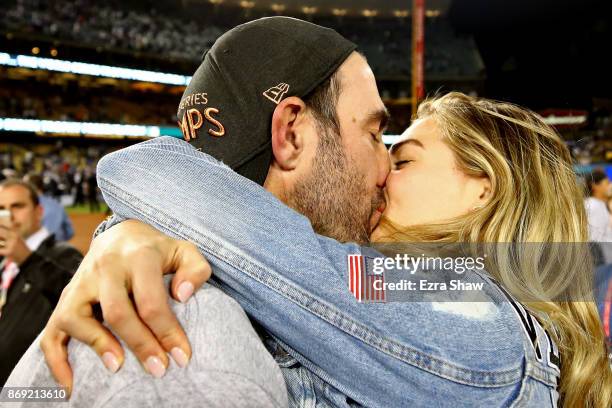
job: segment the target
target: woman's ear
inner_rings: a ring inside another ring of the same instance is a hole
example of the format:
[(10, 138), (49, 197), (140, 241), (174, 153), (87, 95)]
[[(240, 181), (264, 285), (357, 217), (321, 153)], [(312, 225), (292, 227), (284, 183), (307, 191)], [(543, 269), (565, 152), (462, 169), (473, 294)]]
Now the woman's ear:
[(479, 194), (476, 205), (479, 207), (483, 207), (489, 200), (491, 196), (492, 192), (491, 182), (489, 177), (481, 177), (477, 179), (479, 186), (478, 188)]
[(300, 156), (303, 152), (304, 148), (304, 136), (301, 131), (301, 126), (304, 120), (306, 112), (306, 105), (300, 98), (294, 97), (288, 97), (281, 101), (275, 109), (272, 118), (272, 148), (275, 162), (284, 170), (293, 170), (296, 166)]

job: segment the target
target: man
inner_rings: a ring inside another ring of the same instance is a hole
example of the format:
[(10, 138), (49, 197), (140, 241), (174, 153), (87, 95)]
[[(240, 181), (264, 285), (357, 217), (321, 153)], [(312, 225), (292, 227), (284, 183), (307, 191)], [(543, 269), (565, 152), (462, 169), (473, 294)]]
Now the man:
[[(194, 147), (174, 138), (162, 138), (120, 151), (103, 159), (98, 167), (99, 183), (108, 203), (119, 216), (147, 221), (174, 237), (190, 239), (208, 256), (215, 273), (212, 283), (231, 295), (263, 329), (265, 342), (283, 371), (291, 406), (400, 406), (464, 404), (501, 405), (541, 396), (551, 402), (550, 378), (539, 377), (540, 385), (523, 372), (522, 360), (533, 358), (524, 344), (504, 331), (484, 331), (479, 321), (459, 313), (439, 311), (431, 302), (360, 305), (346, 288), (347, 254), (368, 254), (368, 250), (355, 244), (341, 244), (313, 232), (325, 233), (341, 241), (365, 241), (379, 218), (384, 202), (380, 194), (390, 167), (381, 136), (387, 117), (371, 70), (352, 44), (336, 34), (308, 23), (280, 17), (255, 21), (236, 28), (218, 40), (194, 76), (178, 109), (184, 136)], [(189, 343), (168, 307), (158, 278), (162, 271), (177, 271), (171, 286), (174, 297), (183, 300), (209, 277), (209, 269), (192, 270), (173, 253), (192, 254), (188, 250), (135, 221), (126, 221), (107, 230), (99, 238), (96, 254), (81, 269), (52, 318), (41, 345), (56, 377), (65, 383), (72, 378), (66, 361), (66, 332), (92, 346), (103, 361), (108, 352), (120, 363), (124, 358), (121, 346), (107, 329), (90, 316), (90, 302), (100, 301), (104, 312), (114, 316), (108, 324), (130, 346), (141, 363), (179, 348), (189, 355)], [(488, 317), (495, 322), (510, 320), (514, 312), (506, 303)], [(132, 282), (138, 315), (132, 310), (125, 283)], [(74, 392), (86, 383), (76, 366)], [(128, 353), (122, 370), (132, 370), (133, 356)], [(199, 152), (196, 148), (207, 151), (237, 171)], [(189, 334), (196, 358), (202, 339), (194, 340)], [(138, 267), (125, 262), (129, 260), (152, 261)], [(26, 365), (10, 378), (23, 378)], [(181, 325), (194, 325), (179, 314)], [(519, 392), (525, 384), (534, 394)], [(33, 362), (42, 357), (31, 349)], [(166, 375), (177, 375), (171, 365)], [(147, 249), (145, 243), (152, 242), (155, 250)]]
[(592, 248), (596, 264), (608, 264), (612, 263), (612, 219), (608, 210), (608, 200), (610, 196), (610, 181), (605, 172), (601, 169), (594, 169), (592, 172), (585, 175), (585, 182), (588, 196), (585, 200), (585, 207), (587, 216), (589, 233), (589, 239), (593, 244)]
[(43, 209), (39, 202), (38, 195), (33, 186), (20, 180), (6, 180), (0, 184), (0, 211), (4, 211), (7, 215), (0, 225), (0, 255), (2, 259), (2, 290), (0, 301), (0, 358), (2, 362), (0, 372), (0, 383), (4, 384), (10, 373), (28, 347), (44, 327), (64, 288), (78, 267), (83, 257), (76, 249), (66, 244), (56, 242), (52, 234), (41, 225)]
[(57, 241), (69, 241), (74, 235), (72, 223), (63, 206), (54, 198), (45, 193), (44, 184), (41, 176), (37, 174), (31, 173), (24, 178), (25, 181), (32, 184), (36, 189), (39, 196), (40, 203), (44, 210), (42, 224), (48, 231), (54, 235)]

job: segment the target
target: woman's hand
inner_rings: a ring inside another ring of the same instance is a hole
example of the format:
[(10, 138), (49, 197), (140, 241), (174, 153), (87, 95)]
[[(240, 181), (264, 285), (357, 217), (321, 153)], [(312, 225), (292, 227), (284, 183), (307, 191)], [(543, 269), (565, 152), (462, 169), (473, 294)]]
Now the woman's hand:
[(192, 243), (169, 238), (151, 227), (138, 221), (129, 220), (116, 225), (96, 238), (73, 278), (63, 291), (59, 302), (45, 327), (40, 345), (52, 373), (56, 380), (70, 392), (72, 388), (72, 371), (68, 362), (67, 345), (69, 338), (73, 337), (92, 347), (110, 371), (115, 372), (120, 368), (124, 360), (124, 351), (114, 335), (94, 315), (94, 306), (99, 302), (105, 323), (126, 343), (148, 372), (157, 377), (163, 376), (168, 365), (167, 351), (180, 366), (185, 366), (191, 355), (191, 348), (184, 332), (168, 304), (168, 295), (164, 285), (163, 274), (175, 273), (171, 285), (172, 296), (183, 303), (211, 276), (211, 267)]

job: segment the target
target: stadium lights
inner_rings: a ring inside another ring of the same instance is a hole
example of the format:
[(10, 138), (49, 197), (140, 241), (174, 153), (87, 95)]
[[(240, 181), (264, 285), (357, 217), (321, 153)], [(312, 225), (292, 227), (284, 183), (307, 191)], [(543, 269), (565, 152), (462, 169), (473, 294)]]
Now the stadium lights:
[[(28, 132), (54, 134), (92, 136), (112, 136), (135, 137), (150, 137), (169, 136), (183, 139), (181, 131), (178, 127), (163, 126), (128, 125), (101, 123), (60, 121), (12, 118), (0, 118), (0, 131)], [(390, 145), (394, 143), (399, 139), (400, 135), (383, 135), (383, 144)]]
[(243, 8), (247, 9), (251, 9), (255, 6), (255, 2), (254, 1), (250, 1), (245, 0), (241, 1), (240, 2), (240, 6)]
[(398, 141), (401, 135), (383, 135), (382, 138), (384, 144), (387, 145), (391, 145)]
[(143, 126), (139, 125), (128, 125), (101, 123), (59, 121), (11, 118), (0, 118), (0, 131), (10, 131), (73, 135), (94, 136), (113, 136), (136, 137), (148, 137), (169, 136), (182, 138), (182, 133), (178, 127)]
[(394, 10), (393, 13), (394, 16), (398, 18), (405, 18), (409, 16), (410, 15), (408, 10)]
[(362, 15), (369, 18), (374, 17), (375, 17), (378, 15), (378, 11), (373, 9), (365, 9), (362, 11)]
[(543, 120), (546, 123), (552, 126), (563, 125), (581, 125), (587, 122), (587, 115), (569, 116), (561, 116), (549, 115), (551, 116), (544, 117)]
[(314, 7), (305, 6), (301, 9), (304, 14), (308, 15), (312, 15), (316, 13), (318, 8)]
[(22, 55), (14, 55), (0, 52), (0, 65), (10, 66), (23, 68), (40, 69), (60, 72), (94, 76), (165, 84), (172, 85), (186, 86), (192, 77), (182, 75), (110, 66), (45, 58)]
[(274, 12), (279, 13), (281, 13), (285, 11), (286, 7), (284, 4), (280, 4), (275, 3), (271, 4), (271, 8)]
[(341, 17), (346, 15), (347, 13), (347, 9), (343, 8), (334, 8), (332, 9), (332, 13), (334, 16), (338, 16)]

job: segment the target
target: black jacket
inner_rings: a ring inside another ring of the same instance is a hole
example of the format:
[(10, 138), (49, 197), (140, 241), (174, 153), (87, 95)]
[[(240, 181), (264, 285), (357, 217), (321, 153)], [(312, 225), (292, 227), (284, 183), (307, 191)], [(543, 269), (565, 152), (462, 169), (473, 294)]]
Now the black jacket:
[(0, 386), (4, 384), (21, 357), (42, 330), (56, 305), (63, 289), (76, 271), (83, 257), (77, 249), (63, 242), (56, 242), (52, 235), (42, 242), (38, 249), (31, 254), (20, 267), (20, 271), (9, 289), (7, 300), (0, 317)]

